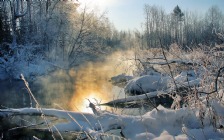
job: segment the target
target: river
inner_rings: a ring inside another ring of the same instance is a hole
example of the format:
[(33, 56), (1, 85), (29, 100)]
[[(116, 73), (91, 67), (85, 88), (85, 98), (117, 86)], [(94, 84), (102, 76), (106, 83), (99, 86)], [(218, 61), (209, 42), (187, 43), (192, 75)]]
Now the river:
[[(100, 103), (104, 103), (116, 99), (120, 98), (125, 97), (124, 89), (111, 85), (110, 78), (119, 74), (124, 73), (131, 75), (133, 75), (133, 72), (136, 68), (132, 61), (125, 61), (129, 55), (133, 56), (129, 50), (125, 52), (116, 52), (109, 56), (105, 59), (101, 61), (93, 62), (87, 62), (83, 64), (77, 68), (72, 68), (69, 70), (64, 70), (60, 69), (46, 75), (36, 77), (34, 81), (30, 81), (27, 79), (29, 83), (29, 87), (39, 103), (42, 107), (63, 109), (82, 112), (92, 112), (90, 108), (88, 108), (89, 101), (90, 101), (96, 104)], [(10, 108), (31, 107), (35, 107), (35, 103), (31, 100), (26, 88), (22, 80), (9, 80), (0, 81), (1, 93), (1, 97), (0, 102), (2, 106), (0, 108)], [(120, 109), (103, 106), (98, 109), (106, 110), (121, 114), (141, 114), (146, 111), (144, 108), (138, 109)]]

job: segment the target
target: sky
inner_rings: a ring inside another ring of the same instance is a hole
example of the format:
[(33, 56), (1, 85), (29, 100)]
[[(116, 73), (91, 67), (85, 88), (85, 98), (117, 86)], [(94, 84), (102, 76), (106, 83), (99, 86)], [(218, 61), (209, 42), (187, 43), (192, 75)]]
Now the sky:
[(174, 8), (174, 7), (178, 5), (181, 9), (183, 11), (191, 11), (195, 12), (202, 13), (206, 12), (211, 6), (216, 5), (224, 12), (224, 7), (223, 9), (224, 1), (224, 0), (78, 0), (82, 3), (85, 3), (91, 7), (97, 8), (101, 11), (106, 11), (107, 15), (111, 22), (115, 25), (116, 29), (121, 30), (133, 30), (137, 29), (141, 31), (142, 30), (141, 26), (144, 21), (144, 5), (146, 4), (158, 6), (163, 8), (166, 12), (167, 13), (171, 13)]

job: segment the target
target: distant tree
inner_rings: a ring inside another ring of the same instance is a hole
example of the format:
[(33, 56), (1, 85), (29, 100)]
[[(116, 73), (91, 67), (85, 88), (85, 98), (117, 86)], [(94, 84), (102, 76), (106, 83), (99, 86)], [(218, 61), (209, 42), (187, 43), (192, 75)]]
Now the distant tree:
[(214, 46), (216, 42), (217, 44), (217, 37), (216, 33), (223, 33), (223, 15), (221, 11), (218, 6), (213, 6), (207, 11), (205, 19), (206, 27), (203, 35), (205, 39), (208, 43), (206, 44), (213, 46)]
[[(31, 3), (30, 5), (30, 0), (25, 1), (21, 0), (22, 1), (18, 0), (16, 1), (14, 0), (12, 1), (10, 1), (11, 11), (12, 28), (13, 41), (12, 42), (12, 48), (15, 48), (17, 43), (17, 38), (19, 30), (17, 29), (19, 29), (18, 26), (18, 19), (24, 16), (28, 13), (28, 9), (30, 9)], [(26, 2), (26, 10), (24, 10), (24, 6)]]
[(179, 6), (177, 5), (174, 9), (172, 15), (172, 19), (174, 24), (173, 25), (174, 33), (175, 41), (180, 44), (181, 43), (182, 45), (183, 39), (183, 35), (182, 22), (184, 19), (184, 14), (181, 10)]
[[(12, 53), (12, 52), (10, 48), (10, 43), (11, 45), (12, 39), (11, 28), (9, 22), (10, 21), (9, 14), (6, 7), (7, 3), (8, 2), (0, 2), (0, 60), (2, 56), (4, 58), (5, 58), (5, 62), (9, 60), (6, 58), (4, 57), (6, 57), (10, 55), (11, 57)], [(1, 60), (0, 62), (1, 64)]]
[(168, 20), (167, 16), (162, 8), (159, 8), (155, 6), (151, 6), (147, 4), (146, 4), (144, 8), (145, 18), (146, 20), (144, 24), (145, 32), (145, 39), (147, 43), (147, 47), (149, 48), (152, 47), (154, 48), (159, 46), (160, 38), (165, 44), (165, 42), (168, 43), (169, 41), (165, 35), (169, 30), (168, 27), (169, 29), (167, 22), (168, 24), (167, 20)]
[(174, 8), (173, 12), (173, 16), (176, 17), (176, 21), (183, 21), (184, 14), (181, 10), (178, 5)]
[(10, 20), (8, 16), (8, 14), (7, 10), (5, 6), (6, 3), (2, 3), (4, 2), (0, 3), (0, 37), (1, 35), (0, 40), (0, 44), (3, 43), (10, 43), (11, 41), (11, 39), (10, 26), (8, 21)]

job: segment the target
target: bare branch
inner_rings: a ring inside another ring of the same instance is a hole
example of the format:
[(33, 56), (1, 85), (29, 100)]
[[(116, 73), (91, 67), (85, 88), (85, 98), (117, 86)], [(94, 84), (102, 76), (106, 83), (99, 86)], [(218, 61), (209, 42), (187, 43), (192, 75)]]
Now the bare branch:
[(170, 72), (171, 76), (172, 79), (177, 91), (178, 91), (178, 88), (176, 82), (174, 78), (174, 76), (172, 72), (171, 67), (168, 62), (168, 60), (165, 54), (165, 52), (160, 38), (160, 43), (162, 51), (163, 57), (164, 55), (164, 59), (165, 59)]
[(223, 72), (224, 68), (224, 67), (221, 67), (221, 69), (220, 67), (216, 76), (215, 83), (215, 89), (212, 91), (208, 93), (206, 92), (200, 92), (200, 91), (197, 93), (201, 93), (208, 94), (208, 95), (213, 93), (218, 92), (218, 79), (220, 76), (221, 72)]

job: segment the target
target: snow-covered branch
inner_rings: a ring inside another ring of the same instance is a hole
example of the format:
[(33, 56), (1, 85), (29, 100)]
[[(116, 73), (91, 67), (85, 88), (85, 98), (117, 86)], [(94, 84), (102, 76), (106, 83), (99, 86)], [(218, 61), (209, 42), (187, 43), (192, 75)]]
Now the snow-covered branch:
[[(68, 121), (59, 122), (53, 126), (51, 130), (56, 131), (56, 129), (61, 132), (78, 131), (87, 133), (93, 138), (100, 138), (105, 135), (105, 131), (106, 132), (113, 129), (121, 129), (123, 136), (128, 139), (149, 139), (158, 138), (162, 139), (173, 136), (176, 138), (188, 139), (188, 136), (182, 133), (182, 129), (186, 130), (185, 133), (190, 133), (194, 132), (193, 134), (195, 138), (200, 139), (203, 137), (210, 138), (214, 138), (215, 135), (217, 139), (218, 138), (222, 138), (224, 134), (220, 131), (211, 131), (209, 120), (209, 115), (204, 115), (204, 125), (202, 129), (202, 127), (197, 115), (198, 110), (196, 108), (193, 112), (191, 109), (185, 108), (174, 110), (167, 109), (161, 106), (158, 107), (159, 111), (155, 109), (148, 113), (142, 116), (128, 116), (122, 115), (122, 116), (107, 112), (104, 112), (98, 116), (92, 114), (84, 113), (53, 109), (43, 109), (45, 116), (53, 116), (58, 118), (64, 119)], [(17, 116), (26, 115), (31, 117), (35, 115), (41, 116), (41, 112), (35, 108), (22, 108), (20, 109), (4, 109), (0, 110), (0, 118), (9, 118), (12, 116)], [(213, 105), (215, 109), (220, 109), (221, 106), (218, 104), (214, 104), (218, 101), (213, 101), (214, 103)], [(218, 111), (216, 115), (223, 115), (223, 109)], [(204, 129), (204, 133), (200, 130)]]

